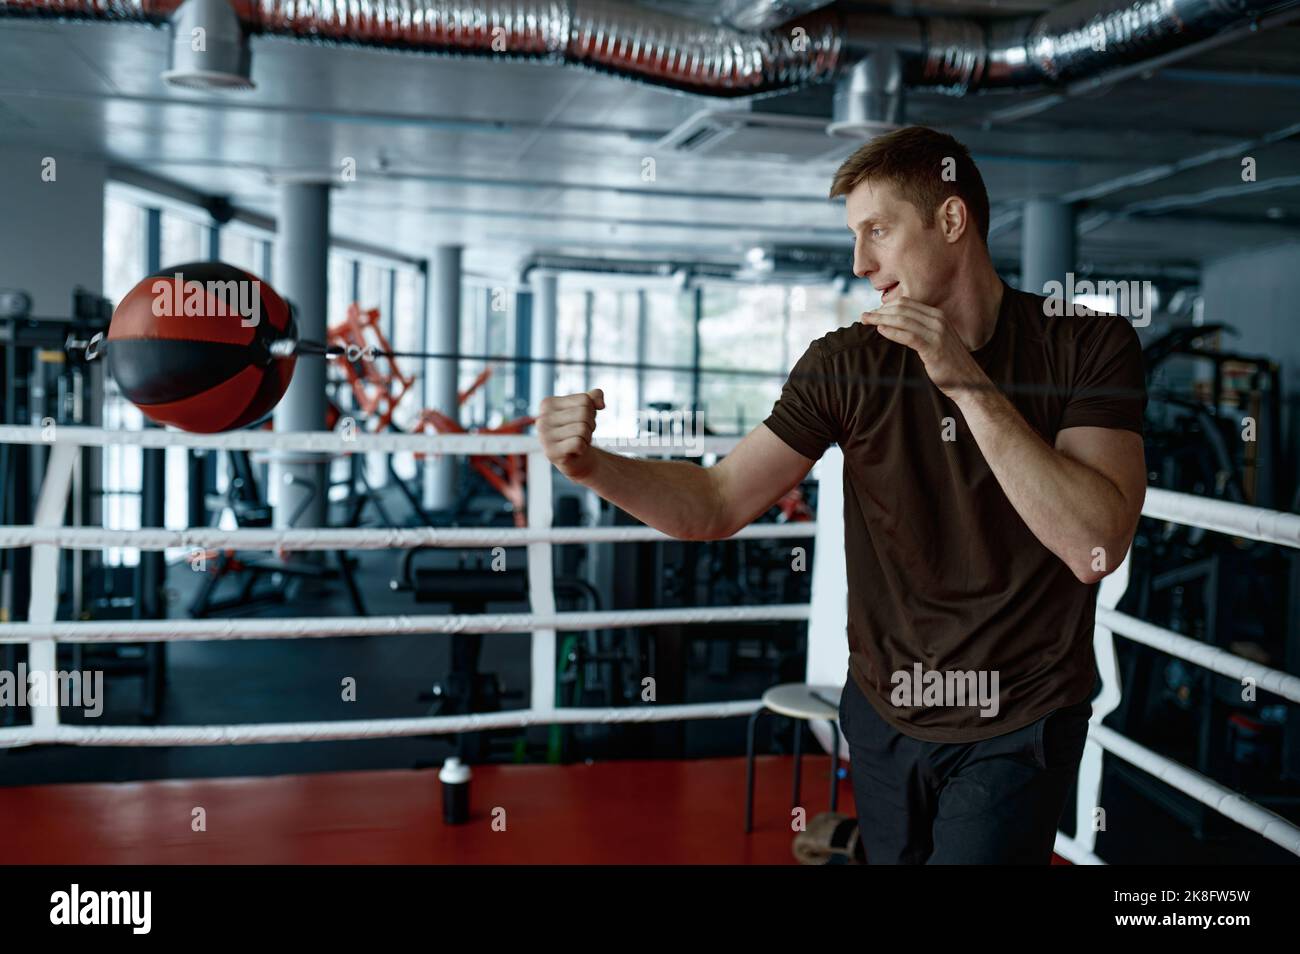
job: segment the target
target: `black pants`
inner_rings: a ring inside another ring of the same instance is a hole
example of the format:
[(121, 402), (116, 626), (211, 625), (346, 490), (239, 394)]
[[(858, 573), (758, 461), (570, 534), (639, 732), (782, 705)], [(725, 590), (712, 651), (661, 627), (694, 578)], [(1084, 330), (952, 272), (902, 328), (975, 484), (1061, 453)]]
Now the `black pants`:
[(1033, 723), (1006, 734), (972, 743), (941, 743), (918, 740), (899, 732), (881, 718), (850, 676), (840, 702), (840, 728), (849, 746), (854, 797), (868, 864), (1050, 864), (1056, 831), (1082, 755), (1091, 708), (1090, 701), (1058, 709)]

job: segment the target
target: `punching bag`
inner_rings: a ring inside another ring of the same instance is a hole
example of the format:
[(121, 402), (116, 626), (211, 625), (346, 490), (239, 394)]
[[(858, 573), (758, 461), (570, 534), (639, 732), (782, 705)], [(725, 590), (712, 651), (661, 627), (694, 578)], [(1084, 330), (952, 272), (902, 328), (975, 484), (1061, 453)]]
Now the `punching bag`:
[(155, 422), (202, 434), (240, 429), (266, 416), (281, 399), (291, 380), (297, 358), (272, 354), (271, 342), (296, 338), (297, 332), (290, 306), (266, 283), (244, 270), (219, 262), (194, 262), (167, 268), (142, 280), (117, 305), (110, 324), (106, 350), (109, 369), (124, 396)]

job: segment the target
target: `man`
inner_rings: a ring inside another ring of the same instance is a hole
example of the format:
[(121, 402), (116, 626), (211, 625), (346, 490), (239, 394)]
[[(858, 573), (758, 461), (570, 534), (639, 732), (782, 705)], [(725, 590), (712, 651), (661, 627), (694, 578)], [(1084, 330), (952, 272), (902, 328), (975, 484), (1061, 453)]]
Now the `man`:
[(791, 373), (771, 414), (715, 466), (628, 459), (590, 446), (601, 391), (544, 400), (537, 427), (543, 447), (560, 471), (650, 525), (681, 539), (721, 539), (744, 527), (800, 481), (832, 442), (843, 449), (850, 675), (839, 708), (868, 863), (1050, 863), (1054, 835), (1083, 750), (1095, 681), (1092, 645), (1096, 584), (1124, 560), (1139, 518), (1147, 484), (1141, 427), (1146, 398), (1138, 335), (1123, 317), (1079, 315), (1003, 283), (986, 249), (990, 206), (982, 179), (964, 145), (931, 129), (909, 126), (857, 149), (836, 173), (829, 195), (846, 197), (847, 224), (855, 236), (854, 271), (882, 292), (882, 305), (857, 323), (814, 340)]

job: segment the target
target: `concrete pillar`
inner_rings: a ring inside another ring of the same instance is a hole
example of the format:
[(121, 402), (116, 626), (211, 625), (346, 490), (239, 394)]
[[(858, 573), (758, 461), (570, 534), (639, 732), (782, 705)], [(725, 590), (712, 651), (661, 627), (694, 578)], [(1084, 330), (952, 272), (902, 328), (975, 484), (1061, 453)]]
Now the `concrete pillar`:
[(530, 413), (537, 414), (542, 399), (555, 394), (556, 367), (553, 362), (556, 357), (558, 313), (558, 275), (553, 271), (538, 269), (529, 274), (533, 292), (532, 337), (531, 355), (535, 362), (532, 366), (530, 389)]
[[(459, 352), (461, 307), (462, 247), (454, 245), (437, 246), (427, 265), (427, 326), (426, 331), (427, 351), (431, 353), (454, 354)], [(423, 507), (428, 510), (445, 510), (451, 508), (456, 498), (456, 473), (464, 461), (455, 454), (438, 457), (425, 457), (424, 465)], [(427, 405), (459, 421), (458, 394), (458, 361), (454, 359), (428, 359), (425, 370)]]
[(1074, 270), (1076, 259), (1076, 212), (1072, 205), (1049, 199), (1033, 199), (1026, 202), (1021, 228), (1021, 289), (1036, 294), (1044, 294), (1044, 286), (1049, 280), (1067, 284), (1066, 273)]
[[(275, 268), (277, 292), (294, 306), (299, 339), (325, 343), (327, 331), (329, 220), (329, 184), (286, 182), (280, 186), (277, 246)], [(328, 458), (296, 453), (271, 462), (268, 495), (273, 507), (274, 527), (286, 529), (299, 510), (303, 511), (291, 525), (300, 529), (328, 526)], [(325, 430), (326, 410), (326, 361), (318, 358), (298, 358), (290, 386), (274, 411), (274, 431), (304, 432)], [(311, 562), (322, 562), (322, 553), (311, 553)]]

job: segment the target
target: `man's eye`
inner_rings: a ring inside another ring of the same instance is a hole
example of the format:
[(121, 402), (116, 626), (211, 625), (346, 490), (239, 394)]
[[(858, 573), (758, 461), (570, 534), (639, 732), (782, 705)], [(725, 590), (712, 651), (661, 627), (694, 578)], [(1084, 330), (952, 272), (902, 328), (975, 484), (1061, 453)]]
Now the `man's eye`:
[(883, 234), (884, 230), (881, 228), (874, 228), (870, 231), (873, 237), (878, 237)]

